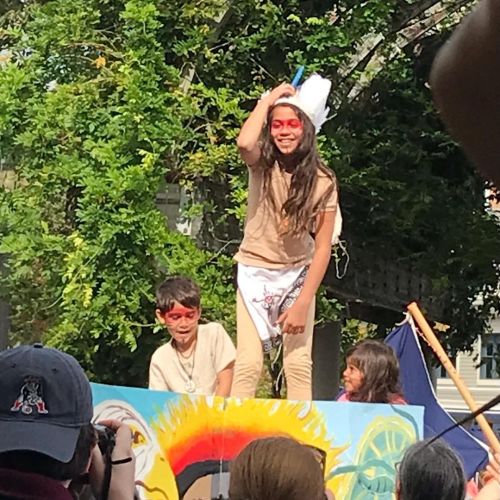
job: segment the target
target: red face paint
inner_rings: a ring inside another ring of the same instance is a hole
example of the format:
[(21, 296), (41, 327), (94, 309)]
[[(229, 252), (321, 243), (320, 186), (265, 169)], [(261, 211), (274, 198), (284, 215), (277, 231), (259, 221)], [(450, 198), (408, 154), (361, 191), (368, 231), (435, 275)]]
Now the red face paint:
[(293, 130), (297, 130), (302, 128), (302, 123), (300, 119), (294, 118), (293, 119), (289, 119), (285, 120), (275, 119), (271, 121), (271, 129), (275, 131), (281, 130), (285, 128), (288, 128)]
[(184, 319), (188, 322), (193, 322), (199, 320), (199, 310), (196, 308), (187, 308), (181, 305), (176, 305), (171, 310), (164, 314), (165, 321), (169, 323), (176, 323)]

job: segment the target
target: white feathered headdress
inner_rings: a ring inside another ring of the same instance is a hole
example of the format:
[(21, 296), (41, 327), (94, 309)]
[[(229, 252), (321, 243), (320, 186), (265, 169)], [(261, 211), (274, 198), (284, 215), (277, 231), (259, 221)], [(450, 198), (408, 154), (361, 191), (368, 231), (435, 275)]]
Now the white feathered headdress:
[(303, 84), (298, 89), (294, 96), (279, 98), (273, 105), (284, 104), (289, 104), (295, 106), (304, 112), (311, 120), (315, 128), (317, 134), (328, 117), (329, 109), (326, 105), (328, 96), (331, 88), (331, 81), (315, 73), (305, 80)]

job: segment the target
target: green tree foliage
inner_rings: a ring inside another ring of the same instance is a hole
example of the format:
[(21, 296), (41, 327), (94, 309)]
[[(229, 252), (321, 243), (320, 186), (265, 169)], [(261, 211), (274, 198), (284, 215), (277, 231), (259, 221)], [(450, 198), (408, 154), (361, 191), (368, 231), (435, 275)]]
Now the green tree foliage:
[[(436, 40), (426, 40), (419, 58), (406, 54), (387, 66), (383, 74), (371, 84), (369, 100), (356, 103), (349, 111), (336, 119), (335, 143), (339, 153), (332, 162), (344, 184), (345, 207), (350, 214), (348, 231), (357, 250), (368, 254), (377, 253), (404, 265), (411, 264), (415, 270), (425, 274), (432, 280), (432, 295), (443, 304), (442, 320), (450, 324), (446, 342), (453, 349), (468, 349), (476, 336), (485, 330), (491, 312), (498, 309), (498, 273), (495, 269), (496, 249), (500, 242), (497, 220), (485, 211), (484, 192), (485, 184), (442, 128), (430, 97), (430, 91), (426, 84)], [(474, 304), (480, 295), (483, 301), (482, 305)]]
[[(442, 32), (457, 21), (468, 1), (440, 2), (399, 0), (358, 2), (239, 0), (182, 1), (124, 0), (9, 1), (0, 12), (0, 159), (16, 168), (16, 188), (0, 190), (0, 251), (9, 254), (9, 272), (2, 289), (13, 308), (13, 341), (40, 339), (75, 354), (97, 381), (131, 384), (144, 383), (149, 353), (163, 338), (153, 323), (153, 289), (164, 273), (183, 273), (196, 277), (203, 290), (205, 318), (221, 320), (232, 332), (234, 324), (234, 293), (231, 256), (240, 238), (246, 199), (246, 175), (234, 145), (240, 124), (262, 91), (290, 77), (296, 65), (306, 64), (308, 73), (317, 70), (333, 79), (332, 119), (326, 126), (321, 146), (324, 156), (340, 177), (349, 245), (402, 262), (413, 261), (435, 282), (435, 294), (445, 298), (447, 320), (454, 326), (453, 346), (467, 346), (483, 327), (491, 305), (489, 294), (498, 282), (492, 264), (498, 244), (498, 231), (482, 210), (481, 182), (442, 130), (424, 83), (431, 59), (413, 54), (424, 38), (425, 54), (435, 52)], [(164, 218), (155, 207), (155, 195), (164, 180), (180, 183), (195, 201), (186, 214), (203, 217), (198, 242), (167, 229)], [(471, 301), (486, 287), (484, 305), (476, 312)], [(324, 316), (336, 314), (338, 307), (322, 300)]]
[(41, 338), (76, 355), (97, 380), (144, 381), (146, 359), (153, 342), (153, 286), (162, 272), (195, 274), (208, 295), (206, 307), (209, 316), (215, 300), (229, 302), (226, 284), (231, 281), (227, 257), (216, 258), (200, 250), (185, 237), (168, 231), (163, 217), (155, 206), (155, 196), (165, 171), (174, 170), (190, 132), (184, 127), (193, 113), (193, 105), (179, 89), (181, 73), (166, 63), (157, 36), (161, 24), (154, 2), (128, 1), (108, 12), (109, 2), (53, 2), (31, 4), (13, 24), (7, 23), (4, 33), (13, 58), (0, 71), (3, 113), (1, 120), (2, 153), (18, 172), (18, 187), (2, 194), (2, 251), (11, 255), (8, 282), (9, 300), (14, 309), (13, 322), (14, 338), (25, 341)]

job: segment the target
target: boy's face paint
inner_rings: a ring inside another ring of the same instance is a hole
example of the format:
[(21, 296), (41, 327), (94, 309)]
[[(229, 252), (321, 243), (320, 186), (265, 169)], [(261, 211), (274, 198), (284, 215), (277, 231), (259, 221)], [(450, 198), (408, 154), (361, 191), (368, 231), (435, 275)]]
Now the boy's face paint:
[(270, 134), (276, 146), (282, 154), (291, 154), (298, 148), (303, 136), (303, 124), (296, 112), (291, 106), (278, 106), (274, 108), (271, 115)]
[(348, 357), (347, 362), (347, 366), (343, 373), (344, 384), (344, 388), (347, 393), (358, 392), (362, 385), (364, 377), (362, 372), (350, 362)]
[(165, 325), (178, 346), (181, 348), (188, 348), (197, 337), (198, 323), (201, 313), (200, 308), (188, 308), (175, 301), (174, 305), (170, 311), (164, 313), (158, 310), (156, 313), (159, 321)]
[(172, 324), (176, 323), (184, 319), (189, 322), (198, 319), (198, 308), (189, 308), (179, 305), (180, 306), (175, 306), (168, 312), (164, 314), (165, 319), (167, 323)]

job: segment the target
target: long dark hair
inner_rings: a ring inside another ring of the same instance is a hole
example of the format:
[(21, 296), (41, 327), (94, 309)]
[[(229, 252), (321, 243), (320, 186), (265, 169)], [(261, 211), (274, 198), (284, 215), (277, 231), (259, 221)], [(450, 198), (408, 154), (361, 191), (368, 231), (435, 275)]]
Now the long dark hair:
[[(297, 148), (292, 154), (294, 164), (288, 198), (280, 209), (284, 217), (288, 219), (287, 232), (294, 235), (311, 231), (313, 219), (324, 207), (336, 186), (335, 174), (322, 163), (317, 147), (315, 127), (305, 113), (293, 105), (279, 104), (289, 106), (296, 112), (303, 125), (303, 137)], [(271, 183), (272, 170), (276, 163), (283, 167), (284, 156), (276, 146), (270, 132), (270, 125), (273, 111), (276, 107), (272, 107), (268, 113), (267, 124), (263, 129), (262, 138), (262, 151), (263, 187), (265, 197), (269, 199), (273, 207), (277, 207), (270, 187)], [(318, 177), (318, 170), (333, 180), (332, 184), (315, 204), (314, 195), (316, 189)]]
[(346, 361), (358, 369), (363, 374), (363, 380), (359, 390), (349, 394), (349, 401), (381, 403), (392, 403), (397, 397), (402, 398), (402, 393), (399, 381), (399, 363), (391, 347), (380, 341), (372, 340), (364, 340), (357, 344), (348, 351), (346, 357)]

